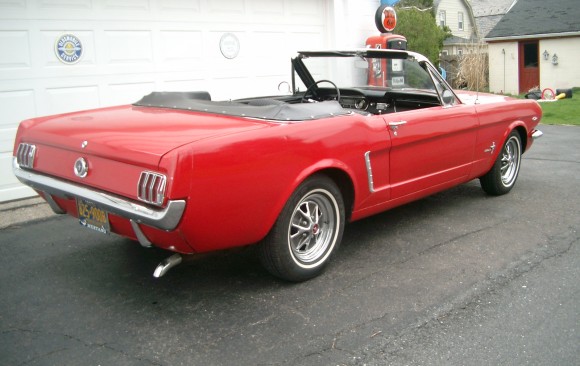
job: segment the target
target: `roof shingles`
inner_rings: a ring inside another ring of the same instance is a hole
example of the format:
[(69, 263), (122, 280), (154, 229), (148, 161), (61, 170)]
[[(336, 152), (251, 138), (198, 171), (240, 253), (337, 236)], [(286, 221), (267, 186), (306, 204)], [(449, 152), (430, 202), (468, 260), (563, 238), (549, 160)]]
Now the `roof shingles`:
[(488, 41), (497, 38), (504, 38), (539, 35), (567, 33), (572, 32), (580, 32), (580, 5), (577, 0), (518, 0), (516, 4), (505, 15), (485, 37)]

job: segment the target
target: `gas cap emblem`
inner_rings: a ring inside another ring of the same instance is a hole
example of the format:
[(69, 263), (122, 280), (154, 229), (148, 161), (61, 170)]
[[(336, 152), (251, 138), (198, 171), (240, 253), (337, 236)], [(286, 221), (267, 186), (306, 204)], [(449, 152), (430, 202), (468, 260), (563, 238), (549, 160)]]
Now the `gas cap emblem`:
[(83, 158), (81, 157), (76, 160), (74, 166), (74, 171), (75, 175), (81, 178), (83, 178), (87, 176), (88, 172), (88, 166), (87, 161)]

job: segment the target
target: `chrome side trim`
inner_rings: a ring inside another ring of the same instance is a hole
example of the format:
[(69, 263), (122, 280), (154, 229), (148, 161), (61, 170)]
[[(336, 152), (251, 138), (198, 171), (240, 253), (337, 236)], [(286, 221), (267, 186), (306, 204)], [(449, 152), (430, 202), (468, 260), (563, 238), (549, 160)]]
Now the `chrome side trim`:
[(18, 179), (23, 183), (37, 190), (53, 195), (70, 199), (75, 198), (82, 198), (95, 203), (101, 208), (109, 212), (134, 221), (141, 224), (168, 231), (175, 229), (181, 220), (186, 204), (184, 200), (169, 200), (166, 208), (153, 209), (145, 205), (136, 203), (125, 198), (119, 197), (59, 179), (40, 174), (33, 171), (21, 169), (14, 157), (13, 159), (13, 172)]
[(536, 140), (543, 136), (543, 132), (539, 130), (533, 130), (531, 136), (534, 140)]
[(372, 169), (370, 158), (370, 151), (367, 151), (364, 156), (367, 173), (368, 182), (369, 190), (371, 193), (375, 193), (373, 178)]
[(139, 224), (132, 219), (131, 218), (130, 223), (132, 228), (138, 240), (142, 247), (149, 248), (153, 246), (153, 245), (148, 239), (139, 226)]

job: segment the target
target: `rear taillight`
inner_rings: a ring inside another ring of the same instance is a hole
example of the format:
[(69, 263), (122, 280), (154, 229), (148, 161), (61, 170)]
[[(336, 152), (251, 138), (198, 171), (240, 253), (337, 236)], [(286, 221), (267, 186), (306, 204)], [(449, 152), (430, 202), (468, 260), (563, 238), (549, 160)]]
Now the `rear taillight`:
[(139, 200), (155, 205), (160, 206), (163, 204), (165, 198), (166, 182), (166, 176), (162, 174), (147, 171), (143, 171), (140, 176), (138, 187), (138, 196)]
[(30, 168), (32, 169), (34, 165), (34, 161), (36, 152), (36, 146), (31, 144), (21, 143), (18, 148), (17, 155), (17, 162), (21, 167)]

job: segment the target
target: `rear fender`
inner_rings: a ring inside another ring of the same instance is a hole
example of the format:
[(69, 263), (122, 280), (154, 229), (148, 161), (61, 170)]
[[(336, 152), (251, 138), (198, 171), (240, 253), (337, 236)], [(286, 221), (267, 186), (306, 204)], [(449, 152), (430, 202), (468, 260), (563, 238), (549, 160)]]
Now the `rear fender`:
[[(271, 229), (290, 197), (300, 184), (310, 177), (316, 174), (323, 174), (332, 170), (337, 170), (343, 172), (349, 179), (352, 185), (353, 189), (351, 200), (354, 202), (354, 196), (359, 190), (359, 185), (354, 177), (356, 177), (354, 173), (347, 165), (340, 161), (331, 159), (324, 159), (302, 170), (290, 184), (284, 188), (283, 192), (280, 196), (280, 199), (272, 206), (274, 207), (268, 220), (268, 227)], [(345, 187), (341, 187), (339, 183), (336, 182), (342, 192)], [(351, 211), (351, 207), (346, 207), (347, 211)]]
[(186, 145), (186, 146), (176, 149), (164, 155), (161, 159), (159, 166), (159, 172), (165, 174), (169, 180), (166, 195), (169, 199), (183, 199), (188, 197), (191, 190), (193, 166), (193, 155), (191, 152), (191, 147)]

